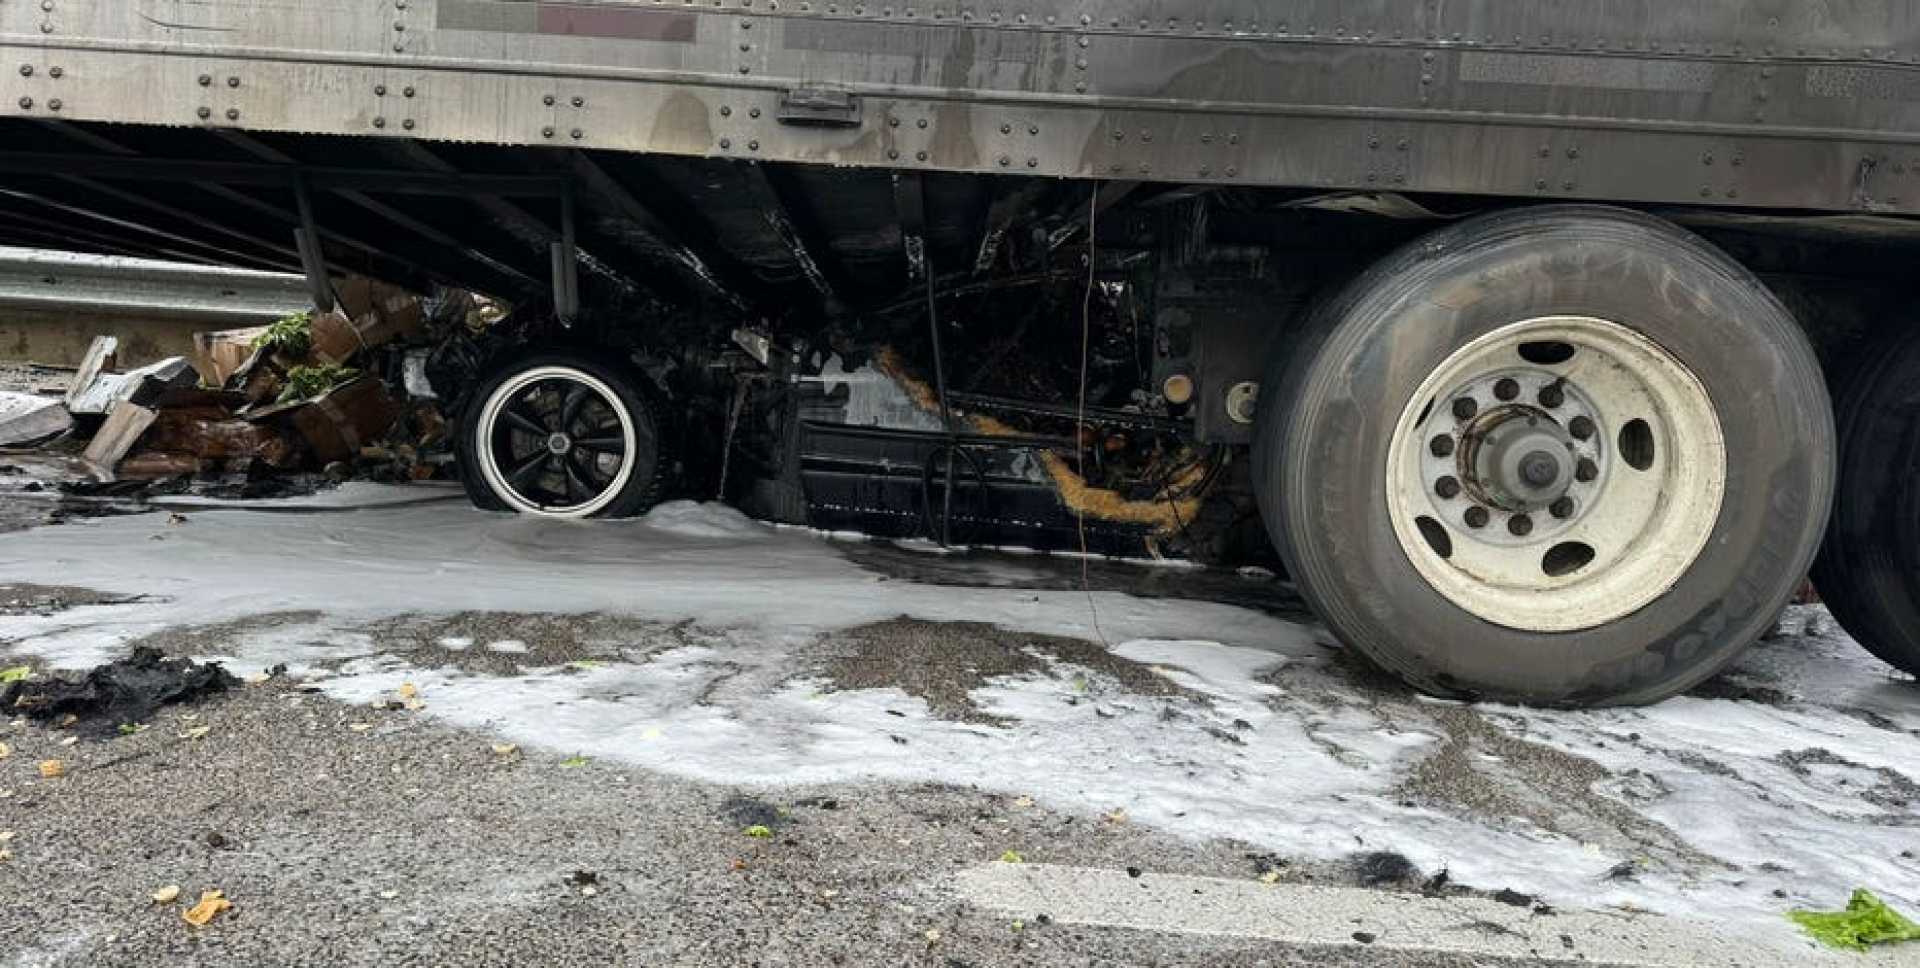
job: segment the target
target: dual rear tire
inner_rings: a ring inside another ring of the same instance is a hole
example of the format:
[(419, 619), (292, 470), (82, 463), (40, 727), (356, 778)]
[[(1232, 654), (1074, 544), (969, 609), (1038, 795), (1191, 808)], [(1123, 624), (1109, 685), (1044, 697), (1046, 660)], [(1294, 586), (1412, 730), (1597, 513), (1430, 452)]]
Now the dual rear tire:
[(1423, 690), (1445, 696), (1556, 705), (1636, 704), (1664, 699), (1715, 674), (1764, 632), (1805, 575), (1826, 522), (1834, 475), (1832, 416), (1817, 360), (1794, 318), (1757, 279), (1718, 250), (1664, 221), (1617, 209), (1570, 206), (1524, 209), (1469, 220), (1422, 239), (1370, 269), (1318, 310), (1297, 343), (1283, 347), (1265, 381), (1253, 452), (1255, 476), (1265, 522), (1293, 578), (1319, 615), (1344, 642)]
[(1850, 365), (1840, 366), (1836, 403), (1841, 443), (1840, 482), (1830, 527), (1813, 572), (1814, 584), (1835, 619), (1852, 637), (1880, 659), (1911, 674), (1920, 675), (1920, 328), (1912, 328), (1887, 344), (1876, 340)]

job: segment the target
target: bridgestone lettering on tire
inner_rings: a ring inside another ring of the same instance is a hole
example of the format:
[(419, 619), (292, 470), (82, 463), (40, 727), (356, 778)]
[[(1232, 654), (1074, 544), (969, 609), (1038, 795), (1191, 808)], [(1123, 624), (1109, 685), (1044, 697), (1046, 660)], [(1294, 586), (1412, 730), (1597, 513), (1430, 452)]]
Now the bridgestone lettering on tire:
[(657, 500), (662, 476), (659, 434), (643, 384), (624, 367), (595, 360), (586, 354), (555, 352), (536, 355), (506, 365), (481, 382), (463, 416), (458, 451), (463, 482), (475, 503), (484, 508), (555, 517), (623, 517), (642, 513)]
[(1832, 412), (1815, 358), (1795, 320), (1758, 280), (1719, 251), (1667, 222), (1617, 209), (1566, 205), (1498, 213), (1444, 229), (1384, 260), (1319, 308), (1305, 333), (1286, 341), (1268, 376), (1255, 436), (1254, 469), (1263, 515), (1290, 573), (1318, 614), (1343, 641), (1420, 688), (1441, 695), (1558, 705), (1648, 703), (1688, 688), (1717, 672), (1760, 635), (1806, 573), (1828, 511), (1833, 475)]

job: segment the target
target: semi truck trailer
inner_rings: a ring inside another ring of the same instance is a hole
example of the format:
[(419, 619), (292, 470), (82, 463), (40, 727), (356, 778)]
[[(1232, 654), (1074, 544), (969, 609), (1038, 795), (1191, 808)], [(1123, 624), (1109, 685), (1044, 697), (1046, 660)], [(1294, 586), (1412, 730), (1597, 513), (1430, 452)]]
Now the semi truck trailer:
[(460, 475), (480, 507), (547, 517), (634, 516), (670, 493), (718, 496), (769, 519), (901, 537), (1233, 561), (1271, 553), (1334, 636), (1416, 687), (1443, 696), (1570, 706), (1656, 702), (1714, 676), (1768, 629), (1809, 573), (1838, 622), (1883, 660), (1920, 673), (1920, 328), (1913, 315), (1920, 204), (1920, 6), (1898, 0), (1581, 0), (0, 0), (0, 242), (302, 272), (321, 311), (350, 273), (420, 290), (469, 289), (511, 308), (499, 324), (439, 344), (425, 371), (456, 420)]

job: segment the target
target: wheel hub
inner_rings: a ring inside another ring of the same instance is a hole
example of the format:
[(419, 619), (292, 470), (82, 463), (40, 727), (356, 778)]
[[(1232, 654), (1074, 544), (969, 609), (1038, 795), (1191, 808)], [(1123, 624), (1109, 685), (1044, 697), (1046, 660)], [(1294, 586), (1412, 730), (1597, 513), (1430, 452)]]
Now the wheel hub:
[(1441, 361), (1408, 401), (1387, 453), (1388, 508), (1399, 543), (1423, 578), (1453, 603), (1492, 623), (1535, 632), (1587, 629), (1628, 614), (1665, 593), (1706, 546), (1725, 487), (1724, 438), (1710, 397), (1686, 367), (1661, 347), (1624, 325), (1591, 317), (1539, 317), (1486, 333)]
[(555, 432), (549, 435), (546, 441), (546, 448), (549, 453), (557, 456), (567, 454), (572, 448), (572, 441), (568, 434)]
[(1505, 407), (1487, 411), (1463, 429), (1459, 466), (1460, 477), (1470, 493), (1487, 504), (1510, 513), (1527, 513), (1550, 506), (1563, 497), (1574, 482), (1577, 453), (1573, 440), (1549, 414), (1531, 407)]

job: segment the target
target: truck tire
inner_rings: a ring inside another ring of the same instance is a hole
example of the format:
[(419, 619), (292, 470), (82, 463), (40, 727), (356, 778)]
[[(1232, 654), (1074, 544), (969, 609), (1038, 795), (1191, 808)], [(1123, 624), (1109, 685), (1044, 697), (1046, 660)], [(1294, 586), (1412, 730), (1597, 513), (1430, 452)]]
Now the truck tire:
[(499, 367), (479, 382), (462, 416), (455, 447), (462, 481), (472, 502), (484, 509), (567, 518), (635, 516), (649, 509), (659, 498), (665, 476), (659, 429), (644, 382), (628, 368), (579, 351), (553, 351), (523, 357)]
[(1872, 654), (1905, 672), (1920, 675), (1920, 328), (1905, 334), (1891, 347), (1875, 344), (1857, 366), (1844, 367), (1836, 384), (1839, 434), (1839, 478), (1830, 527), (1813, 571), (1814, 585), (1839, 625)]
[(1268, 373), (1255, 433), (1254, 467), (1263, 517), (1294, 582), (1342, 641), (1422, 690), (1444, 696), (1563, 706), (1651, 703), (1713, 676), (1761, 634), (1807, 572), (1829, 512), (1834, 463), (1831, 407), (1815, 356), (1795, 319), (1757, 279), (1718, 250), (1667, 222), (1632, 212), (1592, 206), (1553, 206), (1503, 212), (1460, 223), (1415, 242), (1366, 272), (1318, 309), (1296, 346), (1282, 346)]

